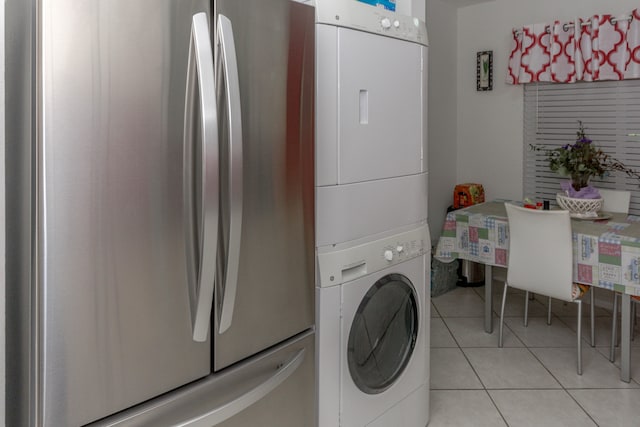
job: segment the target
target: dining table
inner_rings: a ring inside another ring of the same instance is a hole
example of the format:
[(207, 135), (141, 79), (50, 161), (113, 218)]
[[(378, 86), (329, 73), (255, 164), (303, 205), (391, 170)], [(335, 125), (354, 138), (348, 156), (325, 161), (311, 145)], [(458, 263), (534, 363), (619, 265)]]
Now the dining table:
[[(622, 293), (621, 350), (621, 381), (630, 382), (631, 295), (640, 295), (640, 216), (617, 213), (600, 212), (597, 217), (572, 216), (573, 264), (573, 281)], [(505, 203), (512, 203), (522, 206), (520, 202), (500, 199), (470, 206), (466, 208), (449, 212), (446, 217), (441, 236), (438, 241), (434, 257), (439, 260), (445, 262), (462, 259), (485, 264), (484, 330), (488, 333), (493, 333), (492, 266), (507, 267), (509, 251), (509, 229)]]

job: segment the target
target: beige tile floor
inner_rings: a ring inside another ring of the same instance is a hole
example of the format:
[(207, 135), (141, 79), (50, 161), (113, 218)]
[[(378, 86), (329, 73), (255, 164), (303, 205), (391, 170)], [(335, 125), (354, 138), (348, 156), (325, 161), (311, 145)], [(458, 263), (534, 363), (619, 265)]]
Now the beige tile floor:
[[(459, 288), (431, 300), (431, 414), (429, 427), (454, 426), (491, 426), (640, 426), (640, 338), (632, 342), (632, 381), (628, 384), (620, 381), (619, 351), (614, 365), (608, 361), (611, 320), (611, 312), (601, 308), (596, 309), (596, 348), (589, 346), (588, 304), (584, 306), (583, 341), (583, 376), (576, 374), (575, 323), (575, 305), (552, 301), (552, 325), (547, 325), (545, 299), (530, 301), (529, 327), (522, 326), (524, 295), (516, 289), (509, 293), (506, 314), (504, 348), (497, 348), (497, 313), (494, 323), (494, 334), (486, 334), (483, 327), (484, 287), (473, 288)], [(494, 311), (499, 312), (503, 285), (497, 281), (494, 285)]]

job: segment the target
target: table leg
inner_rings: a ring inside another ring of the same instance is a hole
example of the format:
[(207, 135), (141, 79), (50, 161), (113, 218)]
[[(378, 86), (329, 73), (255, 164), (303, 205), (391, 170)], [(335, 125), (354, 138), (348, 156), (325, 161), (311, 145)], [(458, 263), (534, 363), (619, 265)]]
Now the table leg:
[(630, 348), (631, 326), (630, 309), (631, 299), (629, 294), (623, 293), (621, 296), (621, 347), (621, 380), (625, 382), (630, 382)]
[(493, 331), (493, 327), (492, 288), (492, 266), (485, 263), (485, 322), (484, 320), (485, 328), (485, 332), (491, 334)]

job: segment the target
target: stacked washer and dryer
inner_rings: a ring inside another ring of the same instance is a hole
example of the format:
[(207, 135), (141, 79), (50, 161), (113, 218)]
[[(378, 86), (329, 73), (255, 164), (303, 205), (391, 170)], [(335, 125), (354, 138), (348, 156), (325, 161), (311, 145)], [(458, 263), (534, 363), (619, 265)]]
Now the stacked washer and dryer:
[(427, 223), (426, 75), (428, 43), (425, 23), (417, 19), (366, 5), (355, 0), (316, 0), (316, 63), (316, 235), (317, 267), (316, 296), (318, 415), (318, 427), (424, 427), (429, 418), (429, 332), (430, 306), (428, 284), (430, 258), (430, 238)]

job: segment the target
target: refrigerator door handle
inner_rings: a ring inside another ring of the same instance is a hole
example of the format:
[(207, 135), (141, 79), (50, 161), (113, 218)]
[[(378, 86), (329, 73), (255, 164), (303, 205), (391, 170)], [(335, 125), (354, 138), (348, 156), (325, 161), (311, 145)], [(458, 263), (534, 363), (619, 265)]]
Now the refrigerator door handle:
[(301, 349), (289, 359), (284, 361), (278, 365), (277, 370), (262, 382), (247, 392), (236, 398), (212, 410), (186, 422), (177, 425), (181, 427), (214, 427), (245, 410), (273, 391), (296, 371), (304, 361), (306, 349)]
[(231, 21), (225, 15), (218, 15), (218, 35), (223, 64), (225, 87), (227, 93), (226, 104), (229, 120), (229, 210), (230, 214), (229, 237), (223, 293), (219, 313), (218, 323), (220, 335), (231, 326), (236, 297), (239, 267), (243, 209), (243, 148), (241, 110), (239, 79), (235, 45)]
[[(187, 88), (185, 104), (183, 184), (187, 264), (193, 336), (194, 341), (203, 342), (208, 338), (216, 269), (219, 212), (219, 152), (217, 112), (213, 63), (213, 56), (207, 17), (206, 13), (193, 14), (187, 76)], [(196, 85), (199, 95), (197, 108), (200, 114), (200, 129), (194, 129), (194, 98)], [(194, 139), (199, 132), (201, 139), (201, 153), (196, 153)], [(199, 190), (199, 217), (196, 211), (198, 201), (195, 197), (195, 192)], [(195, 176), (195, 162), (199, 163), (199, 176)], [(199, 179), (200, 187), (196, 184)]]
[[(217, 426), (234, 417), (277, 390), (284, 382), (290, 379), (297, 381), (303, 376), (308, 374), (309, 363), (304, 364), (309, 346), (296, 348), (274, 357), (268, 354), (255, 360), (230, 369), (224, 374), (216, 375), (189, 385), (112, 416), (88, 425), (87, 427), (121, 427), (144, 426), (207, 427)], [(293, 377), (299, 373), (297, 380)]]

